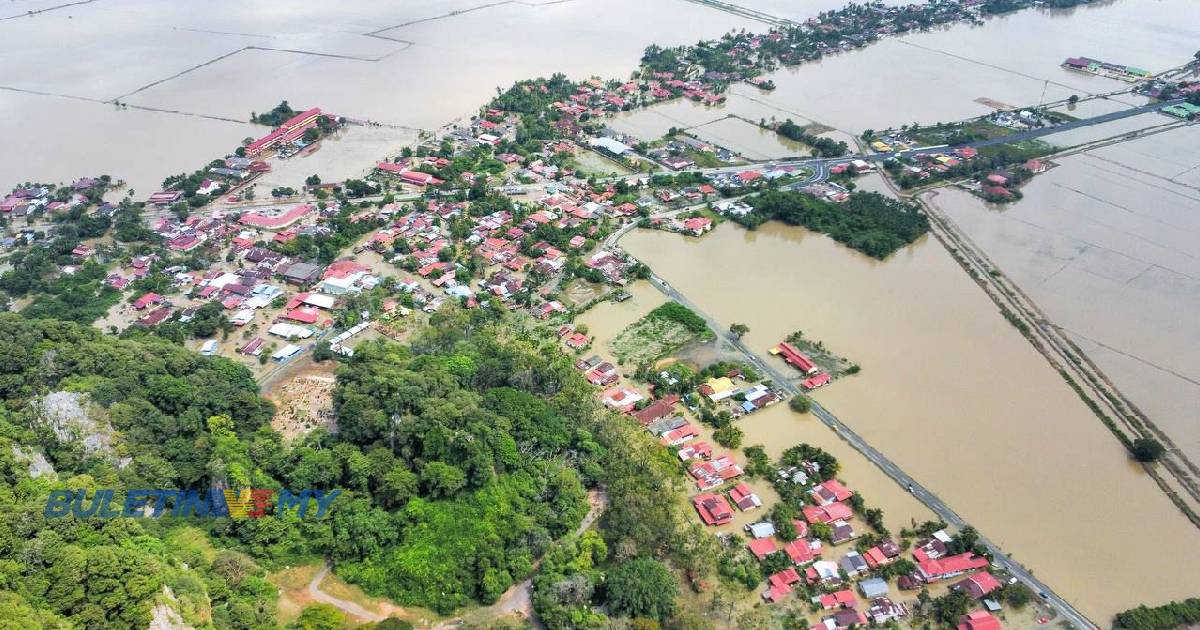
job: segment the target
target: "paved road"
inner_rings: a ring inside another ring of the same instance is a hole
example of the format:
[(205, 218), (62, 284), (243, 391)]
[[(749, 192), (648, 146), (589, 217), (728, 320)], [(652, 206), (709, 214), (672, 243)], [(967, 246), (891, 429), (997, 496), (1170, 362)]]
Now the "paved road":
[[(966, 527), (966, 521), (936, 495), (918, 482), (813, 399), (810, 411), (818, 418), (897, 483), (924, 504), (943, 521), (957, 528)], [(726, 328), (655, 274), (649, 280), (659, 291), (702, 316), (721, 341), (733, 347), (753, 365), (769, 377), (780, 387), (793, 396), (803, 393), (790, 376), (764, 361), (739, 340), (728, 333)], [(996, 545), (981, 535), (980, 540), (994, 557), (993, 563), (1027, 584), (1058, 612), (1059, 617), (1079, 629), (1093, 629), (1098, 627), (1024, 568), (1011, 559)]]

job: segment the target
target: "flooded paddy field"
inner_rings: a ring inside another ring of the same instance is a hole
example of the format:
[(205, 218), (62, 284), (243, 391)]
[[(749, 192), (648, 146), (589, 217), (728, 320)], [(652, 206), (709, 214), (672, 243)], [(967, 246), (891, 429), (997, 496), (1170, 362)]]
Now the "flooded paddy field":
[[(853, 358), (863, 370), (815, 393), (815, 398), (1037, 574), (1102, 624), (1114, 613), (1142, 602), (1151, 604), (1189, 595), (1200, 556), (1200, 535), (1127, 455), (1118, 443), (937, 242), (926, 237), (881, 263), (800, 228), (769, 224), (753, 232), (725, 224), (703, 239), (684, 239), (663, 232), (637, 231), (624, 238), (623, 245), (720, 322), (743, 322), (751, 328), (745, 343), (761, 354), (796, 329)], [(772, 422), (761, 430), (747, 429), (746, 444), (780, 442), (775, 449), (798, 436), (786, 423)], [(857, 480), (872, 502), (884, 507), (907, 498), (904, 490), (883, 478), (877, 485)], [(836, 443), (836, 435), (814, 424), (804, 434), (823, 433)], [(846, 462), (848, 477), (867, 462)], [(1122, 580), (1110, 580), (1112, 566), (1122, 566)]]
[(1032, 298), (1155, 424), (1164, 430), (1192, 461), (1200, 460), (1200, 338), (1195, 314), (1200, 311), (1200, 252), (1195, 245), (1200, 235), (1200, 156), (1192, 149), (1200, 138), (1199, 128), (1189, 127), (1114, 145), (1055, 160), (1059, 166), (1037, 177), (1023, 189), (1024, 199), (1005, 207), (994, 207), (960, 191), (942, 191), (933, 202), (944, 213)]
[[(0, 107), (8, 119), (23, 123), (6, 127), (6, 141), (24, 151), (8, 151), (0, 161), (0, 188), (28, 180), (62, 181), (99, 171), (123, 178), (141, 195), (157, 187), (166, 175), (189, 171), (229, 152), (244, 138), (265, 134), (266, 127), (246, 124), (252, 112), (266, 111), (285, 98), (295, 107), (317, 106), (336, 114), (413, 129), (433, 129), (482, 106), (496, 89), (517, 80), (561, 71), (575, 78), (628, 76), (647, 44), (678, 45), (720, 35), (732, 28), (760, 28), (762, 24), (682, 0), (647, 5), (626, 0), (508, 3), (482, 5), (464, 0), (408, 2), (398, 6), (352, 0), (331, 5), (297, 5), (276, 0), (251, 4), (217, 1), (196, 12), (190, 5), (130, 0), (107, 0), (55, 9), (26, 18), (0, 21), (0, 34), (9, 52), (0, 63)], [(0, 17), (48, 7), (24, 1), (0, 12)], [(371, 156), (358, 170), (381, 156)]]

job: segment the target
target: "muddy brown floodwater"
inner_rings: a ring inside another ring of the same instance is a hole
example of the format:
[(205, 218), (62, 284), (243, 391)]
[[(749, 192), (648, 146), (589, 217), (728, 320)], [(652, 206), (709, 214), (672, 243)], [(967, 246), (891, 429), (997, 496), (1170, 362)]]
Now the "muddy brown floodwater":
[[(243, 138), (265, 134), (267, 127), (247, 124), (251, 112), (264, 112), (285, 98), (295, 107), (319, 106), (329, 112), (406, 128), (431, 130), (478, 109), (501, 87), (522, 79), (563, 71), (573, 78), (629, 76), (647, 44), (678, 45), (718, 36), (732, 28), (763, 29), (765, 25), (684, 0), (647, 3), (630, 0), (479, 2), (468, 0), (410, 0), (398, 4), (362, 0), (301, 4), (279, 0), (206, 2), (201, 12), (188, 3), (149, 3), (138, 0), (106, 0), (92, 3), (68, 3), (57, 9), (24, 18), (29, 1), (0, 9), (0, 27), (5, 53), (0, 61), (0, 108), (6, 145), (23, 148), (0, 155), (0, 190), (27, 180), (56, 182), (104, 172), (126, 180), (143, 198), (168, 175), (195, 169), (235, 148)], [(354, 160), (349, 166), (333, 165), (319, 152), (296, 167), (294, 188), (315, 171), (328, 181), (366, 169), (395, 146), (386, 134), (354, 133), (329, 153)], [(379, 154), (358, 150), (365, 144), (379, 145)]]
[[(1120, 445), (937, 242), (927, 237), (880, 263), (801, 228), (769, 224), (753, 232), (725, 224), (701, 240), (648, 230), (630, 233), (621, 244), (721, 323), (747, 323), (746, 345), (762, 353), (796, 329), (861, 365), (863, 371), (816, 392), (815, 398), (843, 420), (1098, 623), (1105, 626), (1113, 613), (1141, 603), (1155, 604), (1195, 594), (1200, 558), (1200, 534), (1127, 456)], [(824, 432), (825, 445), (838, 440), (814, 423), (796, 424), (782, 406), (749, 420), (746, 443), (765, 443), (775, 450)], [(906, 494), (898, 485), (872, 480), (861, 459), (847, 463), (846, 478), (860, 485), (873, 503), (904, 512)]]

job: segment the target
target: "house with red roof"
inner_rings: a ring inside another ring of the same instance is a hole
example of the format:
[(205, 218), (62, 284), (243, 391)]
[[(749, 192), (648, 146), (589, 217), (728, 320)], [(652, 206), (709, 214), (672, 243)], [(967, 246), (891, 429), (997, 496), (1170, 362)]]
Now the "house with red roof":
[(715, 526), (723, 525), (732, 521), (734, 514), (725, 498), (717, 494), (706, 493), (697, 495), (693, 500), (693, 505), (706, 525)]
[(999, 581), (990, 573), (986, 571), (981, 571), (951, 586), (951, 590), (959, 590), (965, 593), (973, 600), (978, 600), (1001, 587)]
[(584, 349), (590, 345), (591, 341), (585, 334), (578, 332), (574, 332), (566, 338), (565, 342), (568, 347), (578, 350)]
[(762, 596), (765, 601), (772, 603), (779, 601), (784, 597), (792, 592), (792, 585), (801, 581), (801, 578), (794, 568), (787, 568), (768, 577), (768, 589), (763, 592)]
[(164, 321), (172, 315), (173, 309), (168, 306), (161, 306), (135, 321), (135, 325), (142, 327), (147, 327), (154, 326)]
[(320, 315), (318, 310), (314, 308), (305, 307), (293, 309), (287, 312), (284, 316), (287, 319), (305, 324), (312, 324), (316, 322)]
[(811, 375), (816, 374), (819, 370), (818, 366), (805, 354), (791, 344), (785, 341), (778, 344), (777, 348), (778, 352), (785, 361), (802, 372)]
[(762, 173), (754, 170), (749, 170), (738, 173), (736, 177), (742, 185), (748, 185), (762, 178)]
[(740, 510), (745, 511), (763, 506), (762, 501), (749, 485), (743, 482), (736, 485), (729, 493), (730, 498)]
[(682, 224), (684, 232), (691, 234), (695, 236), (699, 236), (707, 232), (712, 229), (712, 220), (705, 217), (695, 217), (684, 220)]
[(239, 353), (250, 356), (259, 356), (263, 350), (264, 341), (261, 337), (256, 337), (239, 349)]
[(163, 301), (163, 297), (156, 293), (152, 292), (145, 293), (133, 302), (133, 308), (136, 310), (143, 310), (153, 304), (157, 304)]
[(759, 560), (763, 559), (768, 555), (775, 553), (779, 550), (774, 538), (759, 538), (751, 540), (747, 543), (747, 547), (752, 554)]
[(848, 589), (844, 589), (831, 593), (823, 594), (813, 599), (814, 603), (818, 603), (824, 610), (831, 610), (845, 608), (854, 608), (857, 604), (857, 598), (852, 590)]
[(836, 479), (830, 479), (812, 488), (809, 493), (812, 497), (817, 505), (824, 506), (836, 502), (844, 501), (853, 496), (854, 492), (845, 487), (841, 482)]
[(971, 612), (961, 618), (956, 630), (1001, 630), (1002, 627), (999, 621), (987, 611), (980, 610)]
[(933, 582), (943, 579), (960, 575), (968, 571), (984, 568), (990, 563), (986, 558), (968, 552), (938, 559), (933, 559), (918, 563), (918, 576), (925, 582)]
[(712, 447), (707, 441), (692, 441), (679, 449), (678, 454), (680, 460), (686, 462), (695, 459), (706, 459), (711, 457)]
[(800, 383), (803, 388), (810, 391), (828, 384), (831, 382), (831, 374), (821, 372), (805, 379)]
[(266, 213), (252, 212), (244, 214), (239, 218), (239, 222), (247, 226), (270, 231), (276, 231), (283, 230), (300, 220), (315, 210), (315, 206), (308, 204), (298, 204), (285, 212), (279, 213)]
[(982, 190), (984, 194), (1005, 198), (1009, 198), (1013, 197), (1013, 193), (1009, 189), (996, 185), (982, 186)]
[(784, 551), (795, 565), (802, 566), (816, 560), (822, 554), (822, 547), (819, 540), (809, 541), (802, 537), (799, 537), (785, 544)]
[(664, 433), (660, 439), (660, 443), (664, 446), (678, 446), (699, 436), (700, 434), (697, 428), (689, 423), (678, 428)]
[(627, 412), (633, 409), (637, 402), (644, 398), (635, 390), (624, 388), (614, 388), (601, 393), (601, 402), (606, 406), (623, 412)]
[(672, 394), (663, 397), (656, 400), (646, 407), (631, 414), (643, 427), (655, 421), (665, 417), (673, 413), (675, 405), (679, 402), (680, 396)]
[(689, 474), (696, 479), (697, 486), (702, 490), (707, 490), (719, 486), (728, 481), (741, 476), (744, 472), (741, 466), (735, 463), (730, 456), (726, 455), (710, 461), (701, 462), (695, 465), (689, 470)]
[(845, 504), (840, 502), (836, 502), (823, 506), (806, 506), (802, 508), (805, 519), (810, 523), (818, 523), (829, 524), (841, 520), (848, 520), (853, 518), (853, 512), (851, 508)]

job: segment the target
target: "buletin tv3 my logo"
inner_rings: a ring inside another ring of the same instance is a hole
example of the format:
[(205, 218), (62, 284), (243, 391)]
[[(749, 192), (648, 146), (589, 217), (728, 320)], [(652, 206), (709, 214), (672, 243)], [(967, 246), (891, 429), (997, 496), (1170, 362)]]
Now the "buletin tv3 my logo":
[(205, 492), (193, 490), (159, 489), (138, 489), (125, 491), (122, 498), (119, 492), (113, 489), (97, 489), (89, 495), (87, 490), (51, 490), (43, 514), (48, 518), (72, 516), (79, 518), (93, 518), (228, 517), (238, 519), (263, 517), (269, 513), (280, 515), (294, 510), (299, 517), (321, 518), (341, 491), (304, 490), (294, 493), (288, 490), (262, 489), (221, 490), (215, 489)]

